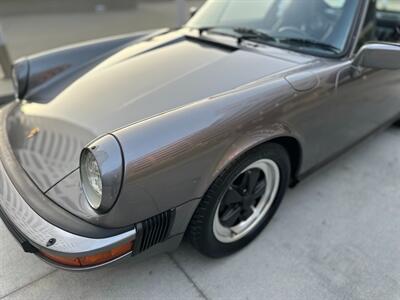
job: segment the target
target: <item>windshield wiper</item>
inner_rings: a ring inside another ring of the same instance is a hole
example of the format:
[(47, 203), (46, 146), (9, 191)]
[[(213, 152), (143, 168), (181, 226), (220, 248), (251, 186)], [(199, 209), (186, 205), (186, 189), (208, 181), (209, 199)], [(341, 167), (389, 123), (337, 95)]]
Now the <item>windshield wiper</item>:
[(320, 49), (325, 50), (338, 54), (342, 51), (338, 48), (332, 45), (317, 41), (318, 40), (314, 40), (299, 38), (277, 38), (278, 42), (280, 43), (295, 44), (305, 46), (309, 46)]
[(233, 28), (233, 31), (239, 34), (238, 43), (241, 44), (244, 40), (248, 40), (252, 41), (253, 40), (261, 42), (270, 41), (277, 41), (277, 39), (266, 32), (258, 29), (249, 28), (245, 27), (235, 27), (237, 28)]
[(254, 41), (260, 43), (271, 42), (276, 43), (293, 44), (317, 48), (338, 54), (342, 51), (335, 46), (314, 40), (302, 38), (281, 38), (272, 36), (263, 30), (246, 27), (217, 26), (207, 27), (198, 28), (200, 36), (205, 32), (214, 33), (237, 38), (239, 46), (244, 40)]
[[(219, 26), (212, 27), (206, 27), (198, 28), (200, 36), (205, 32), (215, 33), (228, 36), (233, 37), (238, 39), (238, 44), (241, 44), (245, 40), (257, 41), (258, 42), (273, 41), (277, 42), (278, 40), (267, 33), (261, 30), (245, 27), (241, 27)], [(226, 32), (231, 30), (233, 33)]]

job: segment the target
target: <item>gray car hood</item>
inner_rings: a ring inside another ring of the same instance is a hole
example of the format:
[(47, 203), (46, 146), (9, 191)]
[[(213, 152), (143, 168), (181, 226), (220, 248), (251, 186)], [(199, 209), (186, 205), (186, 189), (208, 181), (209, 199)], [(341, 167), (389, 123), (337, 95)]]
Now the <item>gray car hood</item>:
[(140, 43), (128, 46), (100, 63), (60, 92), (54, 99), (45, 103), (22, 103), (9, 118), (8, 126), (10, 142), (21, 165), (41, 190), (45, 192), (78, 167), (81, 148), (98, 136), (113, 130), (175, 108), (180, 107), (241, 86), (262, 78), (309, 62), (313, 58), (270, 47), (266, 47), (261, 51), (234, 48), (206, 42), (193, 38), (185, 38), (182, 32), (172, 32)]

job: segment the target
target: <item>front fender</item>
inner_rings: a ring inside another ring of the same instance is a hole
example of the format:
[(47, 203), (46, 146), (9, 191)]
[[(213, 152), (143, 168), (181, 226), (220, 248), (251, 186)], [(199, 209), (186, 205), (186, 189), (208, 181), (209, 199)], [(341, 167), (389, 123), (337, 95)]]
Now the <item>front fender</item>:
[[(285, 126), (281, 119), (287, 108), (285, 104), (290, 103), (295, 94), (288, 83), (283, 79), (277, 77), (255, 86), (248, 86), (220, 95), (193, 103), (130, 125), (110, 133), (118, 140), (122, 150), (124, 161), (124, 177), (119, 197), (112, 209), (105, 214), (98, 214), (92, 210), (85, 210), (84, 197), (79, 187), (79, 171), (76, 171), (56, 186), (72, 199), (80, 199), (75, 207), (83, 209), (77, 214), (89, 222), (107, 228), (120, 228), (140, 222), (162, 212), (188, 204), (194, 210), (185, 213), (190, 217), (196, 207), (190, 203), (196, 204), (222, 170), (245, 151), (269, 139), (289, 135), (290, 129)], [(55, 188), (47, 195), (54, 198)]]
[[(270, 124), (267, 128), (257, 129), (244, 133), (237, 138), (232, 145), (228, 148), (218, 164), (215, 168), (209, 180), (205, 185), (208, 186), (221, 174), (223, 170), (227, 168), (233, 162), (249, 151), (267, 142), (283, 138), (288, 139), (288, 138), (294, 141), (300, 145), (300, 150), (303, 142), (300, 136), (286, 124), (282, 122), (276, 122), (278, 123)], [(204, 192), (204, 190), (200, 188), (199, 193)], [(293, 177), (297, 177), (295, 173)]]
[[(246, 87), (215, 97), (199, 101), (193, 104), (168, 112), (118, 130), (113, 133), (120, 143), (124, 154), (125, 166), (125, 174), (120, 197), (112, 211), (111, 215), (118, 211), (137, 220), (145, 217), (140, 212), (150, 211), (151, 206), (156, 207), (159, 212), (178, 206), (188, 201), (201, 198), (221, 170), (246, 150), (268, 139), (290, 134), (290, 130), (279, 121), (282, 115), (283, 105), (296, 94), (286, 81), (280, 78), (275, 78), (252, 87)], [(137, 191), (145, 191), (152, 201), (143, 201), (133, 198)]]

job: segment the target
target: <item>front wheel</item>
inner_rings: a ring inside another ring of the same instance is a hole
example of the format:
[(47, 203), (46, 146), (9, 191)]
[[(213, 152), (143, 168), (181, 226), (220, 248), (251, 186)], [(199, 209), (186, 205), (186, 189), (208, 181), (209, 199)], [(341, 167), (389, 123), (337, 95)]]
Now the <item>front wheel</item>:
[(280, 145), (271, 143), (259, 147), (247, 153), (218, 177), (211, 186), (203, 198), (192, 219), (188, 229), (188, 236), (193, 245), (202, 253), (211, 257), (222, 257), (233, 253), (243, 248), (255, 238), (269, 222), (277, 210), (288, 186), (290, 175), (290, 161), (287, 151)]

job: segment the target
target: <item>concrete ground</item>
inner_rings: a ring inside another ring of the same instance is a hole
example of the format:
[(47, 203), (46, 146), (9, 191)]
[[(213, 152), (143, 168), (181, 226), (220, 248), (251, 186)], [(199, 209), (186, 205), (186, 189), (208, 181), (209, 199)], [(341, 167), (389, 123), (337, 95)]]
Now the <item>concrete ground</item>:
[[(130, 261), (88, 273), (71, 273), (53, 269), (31, 255), (25, 254), (0, 221), (0, 299), (127, 299), (294, 299), (400, 299), (400, 184), (400, 128), (391, 128), (364, 143), (307, 179), (295, 189), (290, 190), (275, 218), (256, 240), (241, 252), (224, 259), (214, 260), (202, 256), (186, 243), (173, 253), (157, 256), (139, 263)], [(20, 17), (8, 17), (1, 20), (10, 43), (10, 52), (14, 58), (41, 50), (85, 39), (149, 28), (174, 25), (173, 7), (144, 5), (135, 13), (120, 13), (28, 16)]]

